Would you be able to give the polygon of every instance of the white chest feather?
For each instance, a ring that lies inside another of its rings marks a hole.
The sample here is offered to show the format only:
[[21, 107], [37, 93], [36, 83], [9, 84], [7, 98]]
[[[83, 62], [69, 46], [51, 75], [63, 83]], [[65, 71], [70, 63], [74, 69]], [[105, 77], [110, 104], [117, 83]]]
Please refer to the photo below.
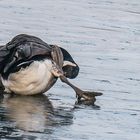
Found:
[[2, 82], [5, 87], [5, 90], [8, 92], [14, 92], [18, 94], [27, 95], [37, 94], [43, 92], [45, 92], [47, 90], [49, 82], [53, 76], [52, 75], [51, 71], [52, 67], [52, 62], [50, 60], [47, 60], [43, 61], [34, 61], [32, 64], [25, 68], [15, 73], [10, 74], [7, 80], [2, 79]]

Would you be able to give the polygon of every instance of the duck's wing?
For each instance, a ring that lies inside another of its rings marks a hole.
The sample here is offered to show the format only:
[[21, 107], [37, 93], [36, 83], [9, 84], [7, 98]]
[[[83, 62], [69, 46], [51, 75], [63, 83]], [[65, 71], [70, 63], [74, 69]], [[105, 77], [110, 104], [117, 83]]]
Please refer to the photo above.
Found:
[[0, 47], [0, 73], [5, 72], [14, 64], [19, 62], [26, 61], [30, 60], [32, 57], [39, 56], [51, 57], [51, 55], [52, 47], [50, 46], [46, 43], [40, 39], [34, 36], [27, 35], [23, 34], [22, 34], [15, 37], [9, 42], [5, 45]]
[[5, 58], [9, 56], [8, 55], [10, 51], [6, 49], [6, 46], [4, 45], [2, 46], [0, 46], [0, 72], [1, 74], [1, 69], [2, 69], [5, 63]]
[[[38, 55], [40, 54], [41, 55], [46, 54], [50, 55], [51, 49], [51, 47], [45, 42], [39, 38], [34, 36], [23, 34], [19, 34], [21, 35], [18, 35], [11, 40], [11, 41], [6, 44], [6, 49], [8, 50], [12, 50], [16, 48], [18, 49], [22, 49], [26, 52], [24, 52], [25, 54], [30, 52], [27, 51], [32, 51], [30, 53], [30, 56], [31, 54], [30, 58], [38, 54]], [[29, 49], [30, 47], [30, 50]]]

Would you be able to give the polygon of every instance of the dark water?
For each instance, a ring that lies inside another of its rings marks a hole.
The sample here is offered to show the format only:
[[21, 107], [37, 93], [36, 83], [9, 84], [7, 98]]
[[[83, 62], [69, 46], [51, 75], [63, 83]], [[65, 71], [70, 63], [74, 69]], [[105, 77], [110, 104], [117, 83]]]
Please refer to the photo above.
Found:
[[127, 0], [70, 0], [72, 1], [64, 0], [27, 0], [22, 1], [14, 0], [0, 0], [0, 44], [5, 44], [14, 36], [21, 33], [31, 34], [40, 37], [46, 42], [59, 45], [67, 49], [72, 55], [81, 68], [79, 76], [74, 80], [71, 81], [84, 89], [100, 91], [105, 94], [97, 99], [96, 104], [98, 107], [79, 105], [75, 105], [75, 94], [72, 89], [58, 81], [54, 87], [44, 95], [32, 97], [14, 97], [10, 98], [6, 97], [0, 99], [0, 139], [23, 139], [40, 140], [44, 139], [53, 140], [69, 140], [73, 139], [82, 140], [94, 140], [139, 140], [140, 134], [140, 0], [134, 0], [133, 1]]

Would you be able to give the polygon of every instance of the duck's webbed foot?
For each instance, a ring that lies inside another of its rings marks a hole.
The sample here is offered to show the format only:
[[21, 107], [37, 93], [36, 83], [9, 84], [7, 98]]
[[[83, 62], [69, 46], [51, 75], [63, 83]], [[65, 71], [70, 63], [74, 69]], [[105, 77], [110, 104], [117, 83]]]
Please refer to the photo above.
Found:
[[101, 96], [103, 94], [99, 92], [96, 92], [84, 91], [75, 86], [71, 83], [69, 82], [67, 78], [63, 75], [60, 76], [61, 81], [67, 84], [73, 88], [76, 93], [77, 101], [79, 102], [84, 100], [85, 101], [92, 101], [93, 103], [97, 100], [96, 99], [95, 97], [97, 96]]
[[85, 91], [80, 90], [76, 92], [76, 94], [78, 102], [83, 101], [90, 101], [94, 103], [96, 100], [96, 96], [100, 96], [103, 94], [99, 92]]

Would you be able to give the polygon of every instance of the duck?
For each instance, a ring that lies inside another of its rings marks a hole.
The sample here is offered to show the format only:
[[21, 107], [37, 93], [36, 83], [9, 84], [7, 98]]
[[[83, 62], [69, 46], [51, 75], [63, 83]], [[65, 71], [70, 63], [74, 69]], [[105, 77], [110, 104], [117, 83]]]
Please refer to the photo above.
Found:
[[103, 94], [99, 92], [94, 92], [84, 91], [79, 88], [71, 83], [68, 79], [73, 79], [77, 77], [79, 73], [79, 67], [70, 54], [67, 50], [63, 48], [56, 45], [48, 44], [39, 38], [35, 36], [24, 34], [20, 34], [16, 36], [13, 39], [5, 45], [0, 46], [0, 68], [1, 82], [4, 88], [4, 92], [9, 93], [14, 93], [20, 95], [32, 95], [41, 94], [48, 91], [56, 82], [59, 77], [62, 82], [63, 82], [70, 86], [76, 92], [76, 96], [79, 101], [82, 99], [89, 100], [94, 100], [95, 102], [95, 96], [99, 96]]

